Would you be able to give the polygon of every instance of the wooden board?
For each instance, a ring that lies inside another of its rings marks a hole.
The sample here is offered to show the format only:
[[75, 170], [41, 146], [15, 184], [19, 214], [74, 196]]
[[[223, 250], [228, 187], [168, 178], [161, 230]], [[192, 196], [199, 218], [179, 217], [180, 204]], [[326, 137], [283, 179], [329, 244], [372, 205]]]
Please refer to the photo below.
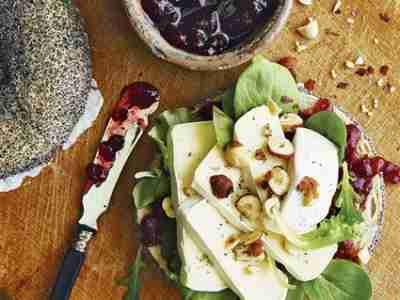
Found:
[[[92, 159], [106, 123], [107, 117], [123, 86], [137, 80], [149, 81], [160, 88], [164, 108], [192, 104], [202, 96], [206, 95], [218, 88], [229, 87], [236, 79], [244, 67], [222, 72], [206, 73], [188, 71], [155, 58], [147, 49], [131, 29], [120, 1], [98, 0], [76, 0], [87, 23], [93, 54], [94, 74], [105, 97], [105, 106], [94, 126], [79, 141], [72, 149], [57, 156], [54, 163], [38, 177], [25, 183], [23, 187], [14, 192], [0, 194], [0, 290], [4, 290], [14, 300], [42, 300], [47, 298], [63, 256], [73, 237], [73, 224], [78, 220], [82, 182], [87, 163]], [[375, 141], [379, 152], [389, 159], [400, 164], [400, 121], [400, 80], [400, 13], [395, 1], [354, 0], [342, 8], [342, 14], [334, 16], [331, 12], [335, 0], [316, 1], [314, 6], [306, 8], [296, 4], [287, 28], [266, 55], [274, 59], [290, 54], [299, 57], [297, 72], [298, 80], [317, 79], [316, 93], [334, 99], [344, 107], [355, 114]], [[108, 214], [102, 218], [99, 233], [90, 247], [90, 254], [72, 295], [71, 300], [97, 300], [120, 299], [124, 291], [116, 285], [115, 278], [123, 276], [134, 259], [138, 244], [136, 230], [133, 220], [131, 191], [134, 184], [133, 175], [135, 171], [144, 169], [151, 158], [151, 144], [145, 138], [134, 153], [136, 164], [130, 163], [124, 171], [114, 194], [112, 207]], [[387, 191], [386, 214], [383, 239], [369, 267], [374, 285], [375, 299], [396, 299], [400, 293], [400, 277], [397, 272], [400, 267], [399, 203], [400, 187], [388, 187]], [[344, 60], [354, 59], [361, 52], [368, 63], [378, 67], [386, 63], [392, 66], [388, 79], [399, 89], [390, 95], [376, 85], [377, 75], [371, 79], [354, 75], [354, 70], [346, 70], [343, 66]], [[149, 266], [144, 275], [143, 300], [179, 299], [177, 291], [166, 283], [154, 266]], [[294, 51], [295, 41], [301, 39], [293, 30], [304, 21], [306, 16], [317, 16], [321, 26], [321, 38], [317, 41], [310, 42], [307, 50], [299, 54]], [[379, 98], [379, 107], [371, 118], [360, 112], [360, 103], [371, 105], [373, 98]], [[379, 13], [388, 11], [393, 20], [387, 24], [380, 19]], [[341, 81], [349, 82], [350, 86], [345, 90], [336, 89], [336, 84]], [[337, 70], [338, 78], [334, 80], [329, 76], [332, 69]], [[358, 14], [355, 18], [350, 15], [352, 9], [356, 9]], [[350, 17], [356, 21], [352, 26], [346, 20]], [[339, 35], [327, 34], [326, 29]], [[373, 43], [376, 37], [380, 43]]]

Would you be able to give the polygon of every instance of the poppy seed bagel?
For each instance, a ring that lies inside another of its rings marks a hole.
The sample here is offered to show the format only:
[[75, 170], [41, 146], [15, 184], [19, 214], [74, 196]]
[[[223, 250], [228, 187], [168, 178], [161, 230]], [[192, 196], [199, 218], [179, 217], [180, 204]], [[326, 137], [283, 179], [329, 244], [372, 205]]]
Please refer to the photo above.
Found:
[[89, 43], [78, 10], [67, 1], [57, 0], [1, 0], [0, 5], [0, 179], [8, 177], [33, 168], [50, 161], [63, 143], [67, 140], [79, 118], [83, 115], [89, 91], [92, 76]]

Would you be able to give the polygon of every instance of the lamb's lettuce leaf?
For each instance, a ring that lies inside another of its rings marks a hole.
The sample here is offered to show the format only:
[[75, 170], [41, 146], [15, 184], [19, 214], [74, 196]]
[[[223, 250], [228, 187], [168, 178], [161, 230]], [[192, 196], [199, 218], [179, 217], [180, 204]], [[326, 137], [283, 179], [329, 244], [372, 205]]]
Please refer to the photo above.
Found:
[[337, 146], [339, 159], [341, 161], [343, 161], [347, 144], [347, 132], [345, 124], [343, 121], [336, 113], [327, 111], [323, 111], [315, 114], [308, 119], [305, 123], [304, 126], [309, 129], [313, 130], [319, 133], [328, 139]]
[[360, 300], [371, 300], [372, 292], [371, 282], [367, 273], [358, 265], [350, 261], [335, 259], [329, 265], [317, 279], [305, 283], [296, 282], [297, 289], [289, 292], [286, 300], [304, 300], [306, 295], [308, 300], [351, 300], [355, 299]]
[[143, 254], [142, 253], [143, 249], [140, 247], [138, 251], [136, 256], [135, 263], [130, 267], [128, 271], [129, 273], [127, 277], [122, 279], [118, 280], [118, 284], [124, 286], [128, 288], [127, 292], [123, 295], [123, 300], [140, 300], [140, 290], [142, 285], [140, 278], [140, 274], [142, 270], [145, 266]]
[[215, 106], [213, 108], [213, 120], [214, 128], [216, 135], [217, 142], [218, 146], [222, 148], [223, 149], [228, 143], [232, 141], [233, 137], [233, 133], [234, 121], [227, 115], [221, 110]]
[[234, 104], [235, 118], [237, 119], [251, 109], [258, 106], [265, 104], [269, 101], [274, 101], [282, 108], [283, 112], [293, 112], [299, 109], [298, 104], [301, 94], [298, 89], [295, 80], [288, 69], [278, 64], [269, 61], [260, 55], [254, 58], [252, 63], [240, 76], [235, 89]]
[[169, 177], [160, 170], [155, 170], [150, 173], [154, 176], [150, 176], [139, 179], [133, 190], [133, 196], [136, 209], [140, 209], [148, 206], [154, 202], [162, 199], [167, 196], [170, 192], [170, 181]]
[[167, 171], [169, 164], [169, 156], [167, 144], [167, 138], [169, 130], [175, 125], [185, 123], [196, 121], [192, 111], [187, 108], [179, 108], [174, 110], [167, 110], [160, 114], [156, 120], [154, 121], [154, 125], [148, 134], [156, 143], [163, 157], [164, 167]]

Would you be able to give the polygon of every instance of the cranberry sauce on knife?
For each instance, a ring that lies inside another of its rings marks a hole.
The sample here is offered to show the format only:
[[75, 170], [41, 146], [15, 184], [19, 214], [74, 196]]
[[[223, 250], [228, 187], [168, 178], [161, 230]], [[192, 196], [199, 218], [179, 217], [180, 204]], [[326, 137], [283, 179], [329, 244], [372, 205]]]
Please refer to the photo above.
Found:
[[278, 0], [142, 0], [143, 9], [159, 29], [162, 36], [173, 46], [195, 54], [208, 56], [220, 54], [238, 45], [247, 38], [258, 28], [269, 21], [272, 17], [278, 6]]

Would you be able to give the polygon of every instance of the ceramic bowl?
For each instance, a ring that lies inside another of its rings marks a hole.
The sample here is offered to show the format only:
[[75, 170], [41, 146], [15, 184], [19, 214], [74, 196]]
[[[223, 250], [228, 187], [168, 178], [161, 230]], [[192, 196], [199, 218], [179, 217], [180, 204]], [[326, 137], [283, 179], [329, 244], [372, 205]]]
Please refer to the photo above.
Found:
[[293, 0], [279, 0], [279, 4], [275, 13], [268, 23], [252, 34], [253, 35], [237, 46], [219, 55], [209, 56], [202, 56], [193, 54], [176, 48], [170, 45], [162, 36], [151, 20], [143, 10], [140, 0], [123, 0], [125, 4], [129, 19], [138, 34], [156, 56], [168, 61], [193, 70], [221, 70], [231, 68], [249, 61], [253, 56], [263, 51], [270, 46], [273, 41], [282, 30], [288, 18], [293, 4]]

